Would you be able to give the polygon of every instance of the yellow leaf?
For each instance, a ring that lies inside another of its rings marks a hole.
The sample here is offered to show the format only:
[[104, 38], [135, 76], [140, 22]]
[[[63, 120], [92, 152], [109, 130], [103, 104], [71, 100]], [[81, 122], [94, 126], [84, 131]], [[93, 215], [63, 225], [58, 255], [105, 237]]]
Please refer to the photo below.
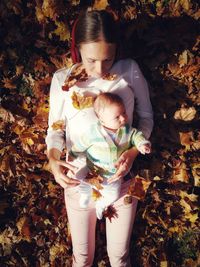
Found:
[[186, 50], [184, 51], [182, 51], [184, 52], [180, 55], [178, 60], [179, 62], [180, 67], [181, 67], [187, 64], [188, 62], [188, 51]]
[[26, 142], [23, 142], [31, 146], [32, 144], [33, 146], [34, 142], [31, 138], [26, 138], [24, 141]]
[[93, 105], [94, 98], [91, 96], [87, 96], [81, 95], [78, 93], [74, 91], [73, 92], [73, 93], [71, 97], [72, 99], [72, 103], [75, 108], [79, 110], [87, 108], [94, 106]]
[[66, 24], [67, 23], [56, 21], [55, 22], [56, 26], [57, 26], [56, 30], [55, 30], [49, 34], [49, 37], [52, 38], [52, 34], [54, 34], [58, 36], [59, 36], [60, 40], [63, 41], [69, 41], [70, 39], [70, 32]]
[[13, 117], [12, 113], [1, 107], [0, 108], [0, 119], [2, 119], [4, 123], [7, 122], [14, 122], [15, 120], [14, 115]]
[[191, 165], [192, 169], [192, 173], [194, 178], [194, 184], [195, 186], [199, 186], [200, 188], [200, 163], [195, 163]]
[[46, 19], [41, 7], [36, 6], [35, 10], [36, 8], [36, 10], [35, 14], [37, 19], [39, 23], [44, 23], [45, 22], [45, 18]]
[[189, 194], [186, 192], [181, 190], [180, 193], [180, 195], [182, 199], [186, 197], [192, 201], [197, 201], [198, 200], [198, 196], [194, 194]]
[[80, 0], [73, 0], [70, 2], [72, 6], [76, 6], [76, 5], [80, 4]]
[[52, 124], [53, 131], [54, 130], [64, 130], [65, 126], [64, 120], [59, 120], [55, 122]]
[[24, 70], [24, 66], [22, 65], [17, 65], [16, 68], [16, 75], [19, 76], [23, 74]]
[[195, 223], [197, 221], [198, 217], [198, 213], [193, 214], [189, 213], [190, 214], [186, 214], [185, 217], [187, 219], [192, 223]]
[[123, 17], [127, 20], [131, 20], [137, 17], [137, 8], [134, 6], [125, 6], [125, 9], [123, 13]]
[[181, 107], [181, 109], [179, 109], [179, 110], [175, 112], [174, 117], [177, 120], [190, 121], [194, 119], [196, 114], [196, 109], [193, 107]]
[[101, 197], [102, 196], [100, 192], [100, 191], [97, 190], [93, 188], [92, 193], [92, 199], [95, 201]]
[[189, 150], [191, 145], [192, 144], [194, 139], [193, 136], [193, 132], [189, 131], [191, 132], [181, 132], [179, 133], [181, 145], [185, 146], [187, 150]]
[[55, 0], [43, 0], [42, 6], [42, 10], [45, 16], [54, 20], [58, 15], [58, 13], [56, 12], [58, 12], [57, 8], [58, 6], [58, 2]]
[[179, 181], [184, 182], [188, 182], [189, 178], [186, 170], [184, 169], [179, 169], [181, 170], [176, 171], [178, 170], [173, 171], [173, 182], [177, 182]]
[[16, 124], [12, 129], [14, 133], [17, 133], [15, 134], [20, 135], [23, 131], [24, 129], [25, 128], [20, 125]]
[[168, 262], [166, 261], [161, 261], [160, 263], [160, 267], [168, 267]]
[[183, 208], [185, 214], [189, 214], [191, 211], [191, 207], [183, 198], [182, 200], [181, 198], [180, 203]]
[[108, 1], [106, 0], [95, 0], [95, 2], [93, 6], [93, 8], [98, 10], [102, 10], [106, 9], [106, 8], [108, 5]]
[[179, 160], [175, 160], [173, 164], [175, 165], [173, 167], [174, 171], [173, 169], [172, 181], [175, 182], [181, 181], [182, 182], [186, 182], [186, 184], [189, 180], [189, 179], [187, 171], [187, 167], [185, 163], [185, 161], [184, 163], [181, 159]]
[[190, 0], [180, 0], [180, 3], [183, 8], [187, 11], [189, 11], [191, 3], [190, 4]]

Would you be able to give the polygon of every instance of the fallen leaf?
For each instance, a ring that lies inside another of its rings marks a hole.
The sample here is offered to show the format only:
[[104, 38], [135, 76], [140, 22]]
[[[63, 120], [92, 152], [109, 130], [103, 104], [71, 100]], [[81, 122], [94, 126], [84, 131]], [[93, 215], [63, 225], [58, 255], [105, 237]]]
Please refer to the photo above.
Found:
[[108, 0], [95, 0], [94, 4], [93, 5], [93, 9], [102, 10], [106, 9], [108, 6]]
[[54, 122], [51, 127], [52, 127], [53, 130], [64, 130], [65, 128], [65, 124], [64, 120], [59, 120], [55, 122]]
[[93, 106], [94, 98], [95, 97], [89, 96], [85, 96], [78, 93], [74, 91], [73, 92], [73, 93], [71, 97], [72, 99], [72, 103], [75, 108], [79, 110], [86, 109], [84, 108], [89, 108]]
[[177, 111], [175, 112], [174, 117], [177, 120], [190, 121], [194, 119], [196, 114], [196, 110], [195, 107], [182, 107]]
[[70, 32], [68, 28], [66, 23], [57, 21], [55, 21], [55, 23], [57, 27], [53, 32], [49, 33], [49, 37], [52, 38], [53, 33], [54, 34], [58, 36], [59, 36], [60, 40], [63, 41], [69, 41], [70, 39]]
[[149, 187], [151, 183], [152, 182], [148, 180], [138, 176], [137, 176], [133, 178], [129, 187], [127, 194], [132, 196], [140, 200], [144, 200], [144, 199], [146, 195], [147, 190]]

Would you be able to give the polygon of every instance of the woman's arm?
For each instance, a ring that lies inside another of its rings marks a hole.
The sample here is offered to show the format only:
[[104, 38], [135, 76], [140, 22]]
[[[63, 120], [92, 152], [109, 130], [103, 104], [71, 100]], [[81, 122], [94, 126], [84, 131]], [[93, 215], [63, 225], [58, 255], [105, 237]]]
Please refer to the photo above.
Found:
[[[61, 152], [65, 146], [64, 132], [65, 124], [65, 118], [63, 113], [64, 105], [64, 98], [62, 90], [60, 84], [56, 75], [54, 74], [51, 84], [50, 91], [50, 100], [49, 107], [50, 105], [49, 118], [49, 122], [48, 120], [49, 126], [47, 132], [46, 142], [47, 146], [47, 155], [49, 160], [49, 164], [56, 181], [64, 188], [70, 185], [75, 185], [80, 183], [77, 180], [68, 178], [65, 174], [67, 168], [75, 172], [76, 168], [70, 164], [60, 160]], [[53, 124], [55, 124], [59, 121], [63, 121], [63, 126], [58, 129], [54, 129]]]
[[150, 99], [149, 90], [147, 82], [142, 73], [138, 65], [135, 61], [132, 61], [131, 70], [130, 69], [131, 73], [130, 72], [131, 78], [131, 85], [134, 90], [135, 102], [136, 103], [135, 110], [137, 114], [139, 119], [139, 123], [137, 127], [138, 129], [142, 131], [144, 135], [147, 139], [150, 137], [153, 127], [153, 112], [151, 103]]
[[50, 168], [52, 172], [57, 183], [64, 188], [68, 187], [69, 186], [74, 186], [79, 184], [80, 182], [77, 180], [76, 179], [68, 178], [65, 173], [66, 173], [66, 169], [70, 169], [73, 173], [74, 172], [78, 169], [69, 163], [60, 160], [61, 153], [58, 149], [54, 148], [53, 148], [48, 151], [48, 156]]
[[108, 179], [108, 183], [111, 183], [120, 179], [124, 177], [130, 170], [135, 159], [139, 153], [139, 152], [136, 147], [133, 147], [123, 153], [119, 158], [115, 166], [117, 168], [117, 172], [110, 178]]
[[[138, 129], [143, 132], [144, 136], [148, 139], [150, 137], [153, 127], [153, 113], [150, 98], [148, 85], [138, 65], [134, 60], [130, 60], [129, 66], [132, 66], [126, 74], [127, 78], [130, 82], [130, 84], [134, 91], [135, 101], [136, 104], [135, 109], [138, 115], [139, 121]], [[109, 183], [113, 182], [125, 176], [130, 170], [135, 159], [139, 153], [139, 152], [135, 146], [122, 154], [118, 160], [116, 166], [118, 169], [114, 176], [109, 179]]]

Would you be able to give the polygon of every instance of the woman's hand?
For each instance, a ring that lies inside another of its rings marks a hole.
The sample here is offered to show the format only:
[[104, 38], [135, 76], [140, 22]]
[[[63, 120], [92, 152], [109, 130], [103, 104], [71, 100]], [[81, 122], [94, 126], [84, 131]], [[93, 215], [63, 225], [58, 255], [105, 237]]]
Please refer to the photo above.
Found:
[[118, 180], [124, 177], [130, 170], [134, 161], [137, 156], [139, 152], [135, 147], [132, 148], [124, 152], [119, 158], [115, 165], [115, 166], [117, 169], [117, 171], [112, 177], [108, 179], [108, 184], [109, 184]]
[[64, 188], [78, 185], [80, 182], [76, 179], [70, 178], [66, 176], [66, 170], [70, 170], [72, 173], [76, 172], [77, 168], [71, 164], [66, 162], [59, 159], [61, 153], [56, 149], [51, 149], [49, 155], [49, 162], [50, 168], [53, 174], [56, 181], [60, 186]]

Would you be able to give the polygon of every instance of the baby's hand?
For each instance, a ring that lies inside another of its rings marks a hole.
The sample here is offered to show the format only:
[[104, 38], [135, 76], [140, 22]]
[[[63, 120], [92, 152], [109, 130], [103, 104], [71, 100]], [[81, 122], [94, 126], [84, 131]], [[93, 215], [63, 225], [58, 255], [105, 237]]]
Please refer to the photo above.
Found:
[[151, 145], [149, 142], [148, 144], [144, 144], [140, 146], [139, 145], [138, 151], [139, 149], [140, 153], [144, 155], [144, 154], [148, 154], [151, 153]]

